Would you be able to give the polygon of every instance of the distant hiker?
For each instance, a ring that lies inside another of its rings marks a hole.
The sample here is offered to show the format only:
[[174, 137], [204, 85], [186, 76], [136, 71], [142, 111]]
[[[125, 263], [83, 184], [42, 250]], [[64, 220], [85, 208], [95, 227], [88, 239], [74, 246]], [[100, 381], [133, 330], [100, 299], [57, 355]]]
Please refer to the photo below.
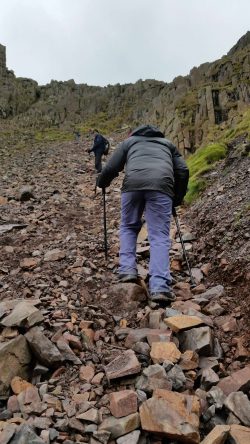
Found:
[[87, 153], [94, 152], [95, 158], [95, 168], [98, 174], [102, 171], [102, 158], [103, 154], [108, 154], [109, 146], [110, 146], [109, 142], [105, 137], [101, 135], [97, 129], [95, 129], [94, 132], [95, 135], [93, 147], [87, 151], [89, 152]]
[[126, 165], [125, 176], [122, 187], [121, 204], [120, 253], [119, 282], [133, 282], [137, 281], [136, 248], [137, 237], [142, 225], [142, 216], [144, 211], [147, 224], [150, 247], [149, 281], [150, 297], [152, 301], [168, 303], [176, 299], [171, 289], [171, 281], [169, 257], [170, 241], [170, 224], [173, 206], [180, 205], [186, 193], [189, 175], [187, 165], [175, 146], [169, 140], [165, 139], [164, 135], [157, 127], [150, 125], [143, 125], [132, 131], [131, 136], [118, 146], [98, 178], [97, 186], [105, 189]]
[[74, 133], [74, 135], [75, 141], [79, 142], [80, 141], [80, 137], [81, 135], [79, 131], [75, 130]]

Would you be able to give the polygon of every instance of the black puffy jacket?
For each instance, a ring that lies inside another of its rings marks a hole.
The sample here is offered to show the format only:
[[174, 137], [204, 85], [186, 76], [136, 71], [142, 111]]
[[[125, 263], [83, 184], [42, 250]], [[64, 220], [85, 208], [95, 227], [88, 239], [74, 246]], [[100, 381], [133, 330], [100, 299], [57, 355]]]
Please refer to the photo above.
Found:
[[122, 188], [122, 192], [141, 190], [155, 190], [166, 194], [173, 198], [175, 206], [180, 205], [186, 193], [188, 184], [189, 172], [187, 165], [175, 146], [168, 140], [164, 138], [164, 134], [156, 127], [149, 125], [144, 125], [132, 132], [130, 137], [120, 144], [101, 173], [98, 180], [98, 187], [103, 188], [108, 187], [113, 179], [118, 176], [119, 172], [125, 167], [125, 176]]

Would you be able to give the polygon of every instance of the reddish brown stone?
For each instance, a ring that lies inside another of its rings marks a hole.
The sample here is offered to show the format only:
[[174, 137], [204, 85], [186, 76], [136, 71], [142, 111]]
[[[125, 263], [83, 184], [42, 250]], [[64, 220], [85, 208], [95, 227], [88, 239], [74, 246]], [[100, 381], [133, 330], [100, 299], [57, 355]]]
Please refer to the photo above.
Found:
[[114, 392], [109, 395], [110, 397], [110, 410], [113, 416], [117, 417], [118, 418], [129, 415], [136, 412], [137, 410], [137, 397], [136, 393], [132, 390], [121, 390], [123, 391]]
[[121, 377], [139, 373], [141, 369], [141, 365], [138, 360], [133, 350], [126, 350], [126, 351], [117, 357], [106, 366], [105, 369], [106, 375], [109, 380], [119, 378]]
[[95, 374], [95, 370], [92, 366], [88, 365], [86, 366], [81, 366], [80, 369], [79, 377], [81, 381], [88, 382], [90, 382], [94, 376]]
[[179, 364], [182, 369], [185, 370], [192, 370], [197, 368], [199, 364], [199, 358], [198, 354], [194, 351], [190, 350], [186, 350], [181, 356]]
[[80, 351], [82, 351], [82, 345], [80, 340], [77, 336], [70, 334], [66, 332], [63, 335], [63, 336], [70, 345], [72, 347]]
[[179, 358], [180, 360], [181, 353], [173, 342], [166, 343], [164, 342], [153, 342], [150, 354], [152, 360], [155, 364], [158, 363], [162, 363], [166, 360], [168, 360], [174, 363], [178, 362]]
[[197, 397], [169, 391], [157, 389], [154, 393], [153, 397], [144, 402], [140, 407], [140, 416], [142, 429], [152, 433], [156, 433], [168, 438], [171, 440], [176, 440], [191, 444], [197, 444], [200, 442], [199, 429], [199, 424], [200, 404]]
[[249, 366], [244, 367], [244, 368], [233, 373], [231, 375], [220, 380], [217, 386], [217, 387], [221, 388], [224, 393], [224, 394], [228, 395], [233, 392], [240, 391], [238, 390], [245, 391], [249, 390], [250, 386], [250, 366]]
[[21, 378], [17, 376], [12, 379], [11, 384], [12, 391], [17, 395], [28, 388], [29, 387], [34, 387], [32, 384]]

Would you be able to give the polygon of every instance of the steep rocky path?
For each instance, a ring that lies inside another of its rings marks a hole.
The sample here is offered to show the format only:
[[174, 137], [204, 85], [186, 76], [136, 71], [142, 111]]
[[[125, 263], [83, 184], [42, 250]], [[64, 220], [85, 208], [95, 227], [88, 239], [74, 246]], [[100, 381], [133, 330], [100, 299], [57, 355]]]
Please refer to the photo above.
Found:
[[[106, 264], [103, 248], [102, 194], [94, 192], [95, 176], [92, 159], [86, 152], [88, 141], [77, 143], [60, 143], [49, 146], [37, 146], [18, 153], [1, 153], [0, 231], [0, 444], [49, 444], [89, 442], [93, 444], [115, 443], [120, 444], [198, 443], [213, 430], [203, 443], [232, 443], [247, 444], [250, 440], [250, 403], [247, 396], [250, 385], [249, 357], [240, 333], [240, 312], [235, 308], [233, 313], [223, 305], [225, 289], [216, 281], [207, 292], [206, 281], [210, 266], [206, 259], [197, 265], [193, 263], [193, 272], [197, 285], [192, 291], [174, 224], [171, 230], [172, 237], [171, 262], [177, 300], [171, 308], [164, 309], [153, 304], [148, 305], [145, 283], [118, 285], [116, 281], [118, 246], [120, 179], [115, 182], [107, 195], [109, 259]], [[139, 235], [138, 250], [139, 269], [142, 277], [146, 279], [149, 250], [145, 225]], [[193, 236], [182, 222], [186, 247], [192, 258]], [[232, 345], [232, 337], [227, 338], [229, 331], [234, 331], [234, 354], [230, 357], [228, 350]]]

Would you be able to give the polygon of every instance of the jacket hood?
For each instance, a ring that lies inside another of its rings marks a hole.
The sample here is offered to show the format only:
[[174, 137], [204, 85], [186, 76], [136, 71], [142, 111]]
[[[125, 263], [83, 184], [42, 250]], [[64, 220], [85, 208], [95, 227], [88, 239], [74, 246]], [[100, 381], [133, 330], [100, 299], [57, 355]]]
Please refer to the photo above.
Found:
[[130, 136], [137, 136], [154, 137], [163, 138], [165, 137], [158, 127], [151, 125], [141, 125], [131, 132]]

